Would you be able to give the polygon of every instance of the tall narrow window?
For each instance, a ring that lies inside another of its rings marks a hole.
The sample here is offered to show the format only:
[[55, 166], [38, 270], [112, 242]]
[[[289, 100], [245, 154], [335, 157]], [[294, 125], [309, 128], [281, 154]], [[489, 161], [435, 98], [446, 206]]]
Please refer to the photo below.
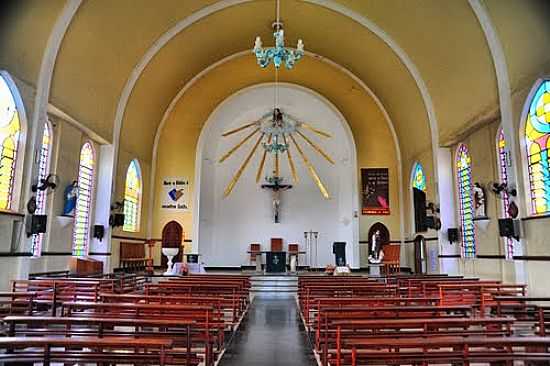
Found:
[[73, 236], [73, 256], [84, 256], [88, 254], [89, 240], [89, 236], [91, 209], [92, 198], [93, 194], [95, 157], [93, 148], [90, 142], [86, 142], [81, 149], [78, 177], [78, 185], [77, 198]]
[[138, 161], [135, 159], [131, 161], [127, 171], [125, 186], [124, 205], [124, 220], [123, 231], [136, 232], [139, 230], [139, 222], [141, 203], [141, 198], [142, 184], [141, 173]]
[[15, 181], [15, 175], [18, 156], [18, 151], [21, 128], [20, 116], [16, 106], [15, 98], [10, 89], [6, 80], [2, 74], [0, 74], [0, 210], [13, 210], [13, 193]]
[[550, 159], [549, 155], [550, 139], [550, 80], [546, 80], [539, 86], [530, 102], [525, 125], [525, 133], [528, 162], [528, 170], [530, 186], [530, 194], [533, 214], [544, 214], [550, 212]]
[[457, 148], [456, 160], [457, 186], [460, 211], [460, 217], [462, 232], [461, 231], [462, 245], [462, 253], [464, 258], [474, 258], [476, 254], [476, 247], [474, 219], [474, 213], [472, 189], [471, 159], [466, 145], [462, 144]]
[[[44, 129], [39, 159], [38, 182], [47, 177], [49, 168], [49, 164], [51, 148], [51, 130], [47, 122]], [[46, 190], [37, 190], [36, 197], [37, 209], [35, 213], [42, 215], [46, 213]], [[41, 255], [42, 246], [44, 234], [34, 234], [32, 237], [32, 252], [34, 257], [37, 257]]]
[[[506, 184], [508, 183], [508, 179], [506, 147], [506, 142], [504, 132], [502, 128], [499, 128], [497, 135], [497, 149], [498, 157], [499, 177], [500, 183]], [[510, 203], [510, 198], [508, 192], [505, 190], [501, 192], [501, 207], [502, 215], [505, 219], [511, 217], [508, 211]], [[513, 242], [512, 238], [503, 238], [503, 242], [505, 247], [505, 254], [507, 259], [513, 259]]]
[[413, 179], [412, 183], [412, 187], [420, 190], [426, 192], [426, 176], [425, 176], [423, 168], [421, 164], [417, 162], [414, 166], [412, 179]]

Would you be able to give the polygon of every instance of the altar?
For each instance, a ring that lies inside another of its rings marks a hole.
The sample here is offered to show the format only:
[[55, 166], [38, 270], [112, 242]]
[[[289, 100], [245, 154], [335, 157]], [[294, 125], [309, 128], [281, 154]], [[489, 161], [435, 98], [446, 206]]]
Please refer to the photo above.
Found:
[[286, 272], [286, 252], [282, 251], [276, 252], [272, 251], [268, 251], [266, 254], [266, 262], [265, 273], [279, 273]]

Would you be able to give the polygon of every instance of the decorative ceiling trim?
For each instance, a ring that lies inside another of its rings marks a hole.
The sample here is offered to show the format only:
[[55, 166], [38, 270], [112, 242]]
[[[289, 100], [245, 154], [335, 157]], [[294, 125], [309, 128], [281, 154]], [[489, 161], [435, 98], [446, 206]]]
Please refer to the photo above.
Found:
[[[404, 209], [403, 174], [403, 169], [402, 156], [399, 141], [393, 122], [386, 109], [376, 94], [358, 77], [345, 67], [328, 58], [306, 51], [306, 55], [334, 67], [357, 83], [374, 101], [377, 106], [382, 113], [390, 131], [393, 139], [397, 161], [398, 175], [398, 183], [399, 187], [398, 192], [400, 212], [400, 230], [401, 238], [405, 237]], [[149, 197], [151, 204], [148, 208], [148, 217], [152, 217], [154, 205], [155, 180], [157, 163], [158, 146], [162, 132], [166, 121], [181, 98], [197, 81], [219, 66], [232, 60], [250, 54], [250, 50], [245, 50], [226, 57], [209, 66], [196, 75], [187, 83], [180, 90], [172, 100], [165, 111], [156, 131], [155, 136], [152, 155]], [[152, 235], [152, 220], [149, 220], [147, 230], [147, 236]], [[327, 101], [329, 99], [323, 96]]]
[[[115, 116], [113, 135], [113, 141], [115, 148], [115, 161], [117, 161], [120, 136], [125, 111], [132, 91], [145, 68], [157, 53], [173, 38], [179, 33], [196, 22], [214, 13], [233, 6], [251, 2], [255, 0], [222, 0], [212, 5], [205, 7], [189, 16], [179, 22], [155, 41], [132, 71], [121, 93]], [[415, 81], [423, 99], [431, 130], [432, 144], [432, 153], [434, 161], [434, 176], [437, 176], [437, 165], [438, 127], [434, 106], [426, 85], [417, 68], [405, 51], [386, 33], [382, 29], [365, 17], [337, 3], [333, 0], [301, 0], [308, 3], [324, 7], [349, 18], [363, 26], [383, 40], [398, 57], [405, 66]]]

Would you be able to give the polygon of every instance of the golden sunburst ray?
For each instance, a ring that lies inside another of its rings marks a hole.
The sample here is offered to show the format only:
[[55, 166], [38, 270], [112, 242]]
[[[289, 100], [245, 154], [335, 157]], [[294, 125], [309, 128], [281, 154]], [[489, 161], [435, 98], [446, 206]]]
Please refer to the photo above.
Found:
[[314, 143], [314, 142], [301, 132], [297, 130], [296, 132], [312, 147], [320, 154], [329, 162], [334, 165], [335, 164], [333, 159], [326, 153], [325, 153], [323, 149]]
[[[264, 168], [267, 152], [268, 151], [264, 149], [258, 170], [256, 176], [256, 183], [258, 183], [260, 181], [262, 173]], [[268, 138], [268, 142], [266, 143], [270, 144], [271, 143], [272, 135], [271, 133]]]
[[329, 199], [330, 195], [319, 177], [315, 169], [302, 150], [296, 141], [293, 135], [291, 133], [290, 137], [299, 154], [307, 167], [310, 175], [318, 187], [321, 193], [325, 199]]
[[289, 165], [292, 175], [294, 182], [298, 184], [299, 180], [294, 163], [290, 150], [290, 148], [288, 145], [287, 141], [286, 134], [283, 134], [283, 139], [286, 146], [287, 144], [286, 154], [287, 152], [287, 157]]
[[234, 129], [226, 132], [221, 135], [224, 137], [225, 137], [241, 131], [255, 125], [259, 125], [260, 123], [260, 121], [258, 120], [244, 125]]
[[228, 158], [244, 144], [254, 135], [259, 132], [260, 128], [257, 128], [248, 135], [225, 154], [220, 158], [218, 162], [221, 163], [225, 161]]
[[226, 188], [224, 192], [224, 197], [226, 197], [231, 193], [233, 189], [243, 172], [246, 168], [252, 157], [256, 151], [260, 143], [264, 136], [264, 133], [262, 133], [249, 153], [245, 160], [237, 171], [227, 187]]
[[326, 132], [323, 131], [314, 127], [309, 124], [304, 122], [300, 122], [300, 126], [305, 128], [323, 137], [327, 138], [331, 138], [332, 136], [330, 133]]

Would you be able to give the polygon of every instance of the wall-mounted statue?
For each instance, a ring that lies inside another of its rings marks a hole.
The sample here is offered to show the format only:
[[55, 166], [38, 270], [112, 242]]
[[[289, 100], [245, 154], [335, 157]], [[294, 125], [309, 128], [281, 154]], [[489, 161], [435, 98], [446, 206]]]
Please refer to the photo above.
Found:
[[75, 180], [65, 188], [64, 193], [64, 199], [65, 199], [63, 211], [63, 216], [75, 216], [75, 211], [77, 198], [78, 188], [78, 184], [76, 180]]

